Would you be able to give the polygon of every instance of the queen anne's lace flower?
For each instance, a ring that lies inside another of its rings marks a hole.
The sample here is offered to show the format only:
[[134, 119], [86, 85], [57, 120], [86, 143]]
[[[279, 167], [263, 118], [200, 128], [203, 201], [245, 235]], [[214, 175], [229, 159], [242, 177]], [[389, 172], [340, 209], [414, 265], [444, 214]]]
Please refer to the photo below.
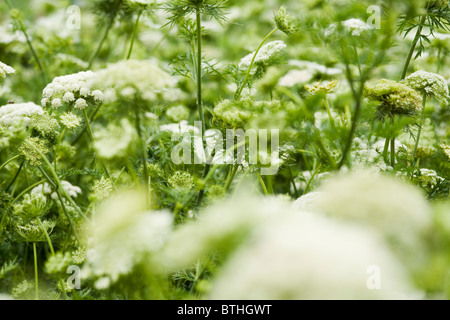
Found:
[[[32, 189], [31, 193], [40, 193], [46, 195], [51, 195], [51, 198], [56, 200], [58, 197], [56, 192], [53, 192], [48, 183], [44, 183], [39, 185]], [[73, 198], [77, 198], [78, 196], [82, 194], [82, 189], [78, 187], [71, 184], [70, 182], [63, 180], [61, 184], [63, 188], [68, 194], [70, 196]]]
[[64, 113], [60, 118], [60, 122], [61, 122], [63, 126], [70, 130], [77, 128], [80, 124], [81, 122], [81, 118], [74, 114], [70, 112], [66, 113]]
[[430, 97], [435, 96], [440, 102], [447, 102], [449, 99], [449, 90], [445, 78], [437, 74], [423, 71], [417, 71], [406, 78], [402, 82], [424, 95]]
[[[278, 41], [273, 41], [266, 44], [262, 46], [255, 58], [254, 63], [254, 67], [260, 65], [264, 66], [269, 65], [271, 61], [275, 58], [279, 56], [282, 50], [286, 48], [286, 44], [280, 40], [276, 40]], [[247, 71], [251, 64], [251, 62], [256, 52], [253, 52], [242, 58], [239, 64], [239, 69]]]
[[[135, 265], [141, 261], [148, 254], [158, 252], [163, 246], [170, 234], [173, 222], [172, 216], [168, 211], [152, 212], [146, 211], [146, 195], [136, 192], [121, 195], [103, 203], [94, 216], [93, 222], [89, 224], [89, 233], [91, 237], [88, 243], [85, 267], [83, 271], [88, 276], [101, 278], [106, 277], [113, 283], [122, 275], [130, 273]], [[99, 286], [103, 288], [109, 285], [108, 280], [103, 280], [104, 284]]]
[[[160, 100], [169, 101], [177, 101], [182, 95], [181, 91], [176, 88], [178, 81], [176, 77], [173, 77], [164, 71], [151, 61], [147, 61], [127, 60], [112, 64], [106, 68], [96, 72], [96, 76], [91, 79], [88, 86], [92, 90], [96, 88], [101, 88], [105, 93], [105, 102], [110, 103], [114, 102], [118, 99], [130, 100], [137, 98], [152, 102]], [[102, 92], [94, 91], [90, 94], [100, 101], [104, 99]]]
[[278, 29], [285, 33], [289, 35], [290, 34], [296, 32], [298, 28], [298, 22], [296, 18], [288, 14], [285, 6], [281, 6], [276, 12], [274, 16], [274, 20]]
[[365, 90], [365, 94], [369, 99], [381, 102], [378, 108], [379, 113], [384, 116], [401, 115], [411, 115], [422, 109], [422, 98], [418, 92], [404, 84], [391, 80], [381, 79], [373, 86], [366, 86]]
[[0, 79], [1, 79], [5, 78], [7, 74], [12, 74], [16, 72], [17, 71], [13, 68], [1, 62], [0, 63]]
[[87, 108], [87, 100], [100, 101], [102, 100], [98, 98], [101, 95], [95, 91], [91, 92], [91, 88], [87, 87], [87, 82], [95, 76], [95, 73], [91, 71], [86, 71], [54, 78], [52, 82], [46, 86], [43, 91], [43, 98], [41, 102], [44, 107], [50, 104], [55, 110], [63, 105], [63, 102], [68, 103], [75, 102], [75, 107], [79, 109]]
[[42, 108], [31, 102], [28, 103], [10, 104], [0, 107], [0, 126], [10, 126], [18, 122], [23, 121], [26, 125], [30, 122], [32, 115], [37, 114], [42, 115], [44, 112]]
[[[341, 24], [352, 36], [359, 36], [365, 31], [372, 29], [368, 24], [363, 21], [359, 19], [353, 19], [355, 18], [344, 21], [342, 21]], [[325, 32], [325, 36], [335, 35], [337, 32], [337, 26], [336, 24], [332, 24]]]
[[138, 137], [135, 129], [127, 119], [122, 119], [119, 125], [115, 124], [111, 124], [106, 127], [96, 131], [94, 134], [95, 140], [94, 146], [99, 157], [106, 159], [123, 158], [128, 157], [132, 151], [135, 145], [134, 143]]

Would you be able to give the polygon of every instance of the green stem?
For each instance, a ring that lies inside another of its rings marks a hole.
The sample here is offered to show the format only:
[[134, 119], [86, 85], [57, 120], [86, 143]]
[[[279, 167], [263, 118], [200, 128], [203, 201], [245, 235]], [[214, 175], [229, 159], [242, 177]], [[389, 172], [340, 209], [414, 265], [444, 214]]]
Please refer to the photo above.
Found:
[[98, 55], [103, 45], [106, 40], [111, 29], [113, 25], [115, 20], [115, 16], [113, 17], [111, 17], [106, 27], [99, 43], [96, 49], [89, 59], [89, 63], [87, 69], [91, 69], [92, 66], [94, 61]]
[[16, 159], [22, 155], [17, 155], [13, 157], [8, 160], [3, 164], [0, 167], [0, 171], [5, 167], [11, 162], [15, 160]]
[[408, 55], [403, 68], [402, 70], [401, 79], [402, 80], [406, 77], [407, 71], [410, 63], [417, 44], [420, 38], [424, 25], [427, 16], [425, 15], [421, 18], [419, 26], [412, 44], [411, 45]]
[[143, 12], [142, 8], [141, 10], [139, 10], [136, 20], [133, 30], [132, 36], [130, 42], [128, 53], [126, 59], [127, 60], [129, 60], [131, 56], [135, 40], [137, 32], [139, 21], [141, 16]]
[[298, 190], [293, 177], [291, 167], [288, 167], [289, 174], [290, 180], [293, 186], [294, 192], [294, 196], [297, 197], [298, 197]]
[[269, 32], [268, 34], [263, 40], [256, 51], [253, 57], [250, 65], [248, 69], [245, 77], [241, 85], [238, 89], [235, 94], [235, 99], [239, 99], [243, 90], [244, 89], [246, 85], [252, 69], [253, 67], [254, 62], [257, 56], [257, 55], [264, 44], [272, 34], [274, 34], [278, 29], [278, 27]]
[[[33, 46], [29, 36], [26, 31], [26, 29], [21, 19], [17, 18], [18, 19], [14, 19], [18, 22], [20, 29], [24, 35], [28, 46], [36, 62], [41, 73], [42, 79], [44, 85], [48, 83], [47, 76], [46, 72], [41, 61], [36, 52]], [[9, 8], [9, 10], [13, 10], [14, 8], [10, 2], [9, 0], [6, 0], [6, 3]]]
[[47, 179], [43, 179], [31, 185], [24, 190], [16, 197], [15, 196], [14, 200], [10, 203], [13, 204], [24, 195], [29, 191], [39, 185], [45, 182], [46, 180]]
[[226, 182], [225, 189], [226, 193], [228, 191], [233, 181], [239, 167], [239, 164], [234, 164], [233, 168], [232, 169], [231, 173], [228, 178]]
[[24, 165], [25, 161], [26, 160], [23, 160], [18, 169], [15, 175], [12, 180], [9, 184], [5, 190], [6, 191], [15, 183]]
[[391, 139], [390, 154], [391, 152], [391, 166], [394, 167], [395, 165], [395, 155], [396, 157], [395, 148], [395, 137], [394, 135]]
[[[86, 109], [83, 109], [82, 111], [84, 119], [86, 123], [86, 127], [91, 140], [93, 144], [95, 144], [95, 140], [90, 124], [89, 119], [87, 115]], [[100, 159], [99, 158], [100, 163], [103, 168], [104, 171], [108, 178], [112, 181], [110, 174], [106, 166], [102, 160]]]
[[388, 155], [389, 149], [390, 139], [391, 138], [387, 137], [386, 136], [385, 143], [383, 151], [383, 157], [385, 161], [386, 165], [388, 162]]
[[329, 104], [328, 99], [326, 96], [324, 100], [325, 102], [325, 104], [329, 118], [330, 123], [331, 127], [335, 130], [336, 129], [335, 124], [334, 118], [332, 117], [331, 110]]
[[[79, 213], [82, 216], [87, 220], [89, 220], [86, 216], [78, 206], [73, 200], [72, 198], [62, 186], [61, 182], [53, 167], [46, 156], [42, 152], [39, 148], [38, 148], [32, 143], [27, 142], [27, 143], [32, 149], [36, 151], [43, 160], [49, 169], [54, 179], [57, 186], [57, 191], [59, 192], [58, 187], [60, 190], [68, 200], [71, 204]], [[53, 185], [53, 181], [49, 181], [49, 183]]]
[[202, 99], [202, 48], [201, 21], [201, 17], [200, 8], [198, 7], [196, 12], [197, 34], [197, 103], [200, 120], [202, 123], [202, 131], [202, 138], [206, 130], [206, 126], [204, 118], [203, 104]]
[[419, 126], [416, 140], [413, 153], [413, 161], [415, 158], [416, 154], [419, 144], [420, 136], [421, 138], [421, 133], [424, 121], [425, 115], [425, 109], [426, 99], [426, 95], [424, 95], [423, 98], [422, 109], [421, 118]]
[[150, 203], [150, 193], [149, 176], [147, 166], [147, 153], [146, 142], [145, 142], [141, 128], [141, 116], [139, 110], [138, 111], [136, 106], [134, 109], [135, 111], [135, 115], [136, 127], [138, 135], [140, 140], [141, 148], [141, 159], [143, 166], [144, 180], [146, 188], [147, 194], [148, 206]]
[[263, 190], [265, 194], [265, 195], [269, 195], [269, 193], [263, 180], [261, 175], [260, 174], [259, 172], [258, 174], [258, 178]]
[[36, 242], [33, 242], [33, 251], [34, 259], [35, 277], [35, 300], [39, 300], [39, 295], [38, 278], [38, 274], [37, 257], [36, 246]]
[[52, 255], [55, 255], [55, 252], [50, 238], [48, 233], [46, 229], [42, 223], [39, 218], [37, 220], [39, 225], [44, 233]]
[[[73, 141], [72, 144], [73, 145], [77, 144], [77, 143], [87, 130], [87, 129], [85, 126]], [[90, 122], [94, 121], [95, 117], [99, 111], [100, 109], [100, 107], [97, 107], [93, 112], [89, 118]]]

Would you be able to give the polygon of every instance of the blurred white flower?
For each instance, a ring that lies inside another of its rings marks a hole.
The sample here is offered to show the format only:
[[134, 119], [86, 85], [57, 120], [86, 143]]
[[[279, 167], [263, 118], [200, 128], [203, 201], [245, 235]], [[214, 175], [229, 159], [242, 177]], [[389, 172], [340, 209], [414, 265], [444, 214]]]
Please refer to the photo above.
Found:
[[149, 254], [158, 252], [164, 245], [171, 231], [173, 219], [169, 212], [150, 212], [146, 210], [145, 193], [137, 192], [128, 192], [111, 198], [101, 205], [94, 215], [92, 224], [88, 226], [89, 243], [88, 244], [85, 268], [91, 276], [100, 277], [96, 285], [101, 288], [105, 288], [109, 283], [105, 278], [109, 279], [113, 284], [121, 275], [125, 275], [132, 271], [133, 267]]
[[40, 115], [44, 114], [43, 108], [37, 105], [32, 102], [27, 103], [11, 104], [5, 105], [0, 107], [0, 126], [10, 126], [18, 122], [22, 121], [26, 126], [30, 122], [31, 118], [35, 113]]
[[[278, 41], [273, 41], [266, 44], [262, 46], [255, 58], [254, 63], [254, 67], [258, 65], [267, 65], [272, 59], [277, 57], [282, 51], [282, 50], [286, 48], [286, 44], [280, 40], [276, 40]], [[238, 66], [242, 70], [247, 71], [250, 65], [255, 54], [255, 51], [242, 58]]]
[[5, 64], [0, 61], [0, 79], [1, 79], [5, 78], [7, 74], [12, 74], [16, 72], [17, 71], [13, 68]]
[[[322, 213], [339, 220], [353, 222], [373, 229], [382, 234], [387, 243], [398, 253], [403, 257], [417, 256], [417, 251], [421, 244], [422, 237], [430, 228], [430, 208], [421, 191], [409, 184], [404, 183], [393, 177], [381, 175], [373, 172], [365, 171], [357, 171], [330, 179], [321, 186], [314, 203], [308, 205], [311, 211]], [[299, 204], [303, 200], [297, 200]]]
[[[404, 269], [377, 237], [365, 229], [354, 225], [348, 225], [306, 213], [295, 214], [278, 211], [272, 219], [268, 219], [264, 225], [254, 232], [250, 241], [237, 250], [227, 262], [214, 281], [210, 299], [248, 299], [252, 300], [299, 299], [398, 299], [417, 298], [418, 296], [409, 283]], [[381, 287], [377, 290], [370, 290], [370, 267], [376, 265], [381, 271], [380, 277]]]

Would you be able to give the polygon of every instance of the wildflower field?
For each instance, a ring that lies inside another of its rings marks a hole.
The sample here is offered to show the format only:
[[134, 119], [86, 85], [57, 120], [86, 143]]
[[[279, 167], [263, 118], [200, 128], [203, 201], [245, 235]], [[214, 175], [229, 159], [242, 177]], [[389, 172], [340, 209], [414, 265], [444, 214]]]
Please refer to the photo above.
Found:
[[246, 0], [4, 0], [0, 4], [0, 299], [82, 300], [143, 299], [149, 300], [234, 299], [450, 299], [450, 99], [448, 86], [450, 81], [450, 7], [447, 0]]

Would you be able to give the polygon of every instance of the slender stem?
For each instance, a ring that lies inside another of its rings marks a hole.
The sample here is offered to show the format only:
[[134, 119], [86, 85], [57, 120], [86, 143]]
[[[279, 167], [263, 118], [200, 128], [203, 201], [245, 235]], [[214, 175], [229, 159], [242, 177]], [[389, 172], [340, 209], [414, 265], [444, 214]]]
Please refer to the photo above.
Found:
[[423, 98], [422, 109], [421, 118], [419, 126], [415, 144], [413, 154], [413, 160], [415, 159], [416, 153], [419, 145], [419, 141], [421, 136], [421, 133], [424, 121], [425, 115], [425, 109], [426, 99], [426, 95], [424, 95]]
[[418, 41], [419, 41], [426, 19], [427, 15], [425, 15], [421, 18], [419, 26], [412, 44], [411, 45], [410, 50], [409, 52], [402, 71], [401, 80], [403, 80], [406, 76], [408, 68], [412, 58], [414, 52]]
[[269, 195], [269, 193], [263, 180], [261, 175], [260, 174], [259, 172], [258, 174], [258, 178], [263, 190], [265, 194], [265, 195]]
[[[86, 127], [90, 137], [91, 141], [95, 144], [95, 140], [94, 137], [90, 124], [89, 119], [87, 115], [86, 109], [83, 109], [82, 112], [86, 123]], [[104, 171], [108, 178], [109, 178], [112, 182], [111, 177], [107, 168], [103, 161], [100, 159], [99, 158], [100, 163], [103, 168]]]
[[390, 151], [391, 157], [391, 166], [394, 167], [395, 165], [395, 158], [396, 154], [395, 145], [395, 136], [392, 136], [391, 141]]
[[390, 137], [386, 137], [385, 142], [384, 148], [383, 151], [383, 157], [385, 161], [386, 165], [388, 162], [388, 154], [390, 141]]
[[16, 181], [22, 169], [25, 162], [25, 159], [20, 165], [14, 177], [5, 190], [5, 191], [9, 189]]
[[39, 295], [38, 278], [38, 274], [37, 257], [36, 246], [36, 242], [33, 242], [33, 251], [34, 259], [35, 277], [35, 300], [39, 300]]
[[130, 42], [128, 53], [126, 59], [127, 60], [129, 60], [131, 56], [135, 40], [137, 32], [139, 21], [141, 16], [143, 12], [142, 8], [141, 10], [139, 10], [136, 20], [133, 30], [132, 36]]
[[13, 204], [24, 195], [29, 191], [35, 187], [45, 182], [46, 180], [47, 179], [43, 179], [31, 185], [24, 190], [16, 197], [15, 196], [14, 200], [10, 203]]
[[99, 43], [96, 49], [89, 59], [89, 63], [87, 69], [91, 69], [92, 66], [94, 61], [98, 55], [103, 45], [106, 40], [111, 29], [113, 25], [115, 20], [115, 16], [113, 17], [111, 17], [106, 27]]
[[21, 156], [19, 155], [17, 155], [13, 157], [8, 160], [0, 166], [0, 171], [5, 167], [11, 162], [18, 158], [19, 157]]
[[200, 120], [202, 123], [202, 138], [206, 130], [206, 126], [204, 118], [203, 104], [202, 99], [202, 49], [201, 18], [200, 8], [197, 8], [196, 14], [197, 30], [197, 87], [197, 103]]
[[253, 56], [252, 60], [248, 69], [245, 77], [241, 85], [238, 89], [235, 94], [235, 99], [239, 99], [243, 90], [245, 87], [248, 81], [251, 71], [253, 67], [254, 62], [257, 56], [257, 55], [264, 44], [272, 34], [274, 34], [278, 29], [278, 27], [269, 32], [268, 34], [263, 40], [261, 43]]
[[[17, 18], [18, 19], [15, 19], [18, 23], [21, 30], [25, 37], [28, 46], [36, 62], [41, 73], [43, 83], [46, 84], [48, 83], [47, 79], [47, 75], [42, 63], [33, 46], [29, 36], [26, 31], [26, 29], [21, 19]], [[14, 8], [11, 3], [10, 0], [6, 0], [6, 3], [10, 10], [14, 9]]]
[[39, 225], [44, 233], [52, 255], [55, 255], [55, 252], [50, 238], [48, 233], [46, 229], [42, 223], [39, 218], [37, 220]]
[[141, 115], [137, 107], [134, 108], [135, 114], [136, 127], [140, 142], [142, 151], [141, 154], [141, 159], [143, 167], [144, 179], [145, 186], [146, 186], [148, 205], [150, 204], [150, 198], [149, 200], [150, 193], [149, 176], [147, 166], [147, 152], [146, 143], [143, 137], [143, 134], [141, 128]]
[[294, 191], [294, 196], [297, 197], [298, 197], [298, 192], [297, 187], [295, 183], [295, 181], [293, 177], [291, 167], [288, 167], [289, 174], [291, 183], [292, 183]]
[[[87, 130], [87, 129], [85, 126], [80, 133], [77, 136], [72, 143], [72, 145], [75, 145], [80, 139]], [[94, 121], [95, 117], [99, 111], [100, 109], [100, 107], [97, 107], [94, 111], [89, 118], [90, 122]]]
[[327, 95], [324, 100], [327, 111], [329, 118], [330, 124], [333, 129], [336, 129], [335, 124], [334, 118], [332, 116], [331, 111], [328, 100]]
[[308, 193], [311, 186], [312, 182], [315, 178], [317, 174], [318, 174], [320, 169], [322, 166], [322, 164], [319, 164], [319, 165], [311, 177], [306, 186], [303, 194], [307, 194]]
[[225, 189], [226, 193], [228, 191], [233, 181], [238, 169], [239, 165], [240, 164], [234, 164], [233, 168], [232, 169], [231, 173], [228, 178], [226, 182]]
[[[81, 215], [87, 220], [90, 220], [84, 214], [78, 206], [73, 200], [72, 198], [62, 186], [61, 182], [53, 167], [47, 158], [42, 152], [42, 151], [33, 144], [34, 143], [26, 143], [35, 151], [36, 151], [43, 160], [49, 169], [58, 187], [71, 204], [79, 213]], [[49, 182], [50, 184], [54, 184], [54, 182], [50, 180]]]
[[268, 190], [270, 194], [274, 194], [274, 191], [272, 181], [272, 176], [268, 175], [267, 177], [266, 175], [266, 178]]

